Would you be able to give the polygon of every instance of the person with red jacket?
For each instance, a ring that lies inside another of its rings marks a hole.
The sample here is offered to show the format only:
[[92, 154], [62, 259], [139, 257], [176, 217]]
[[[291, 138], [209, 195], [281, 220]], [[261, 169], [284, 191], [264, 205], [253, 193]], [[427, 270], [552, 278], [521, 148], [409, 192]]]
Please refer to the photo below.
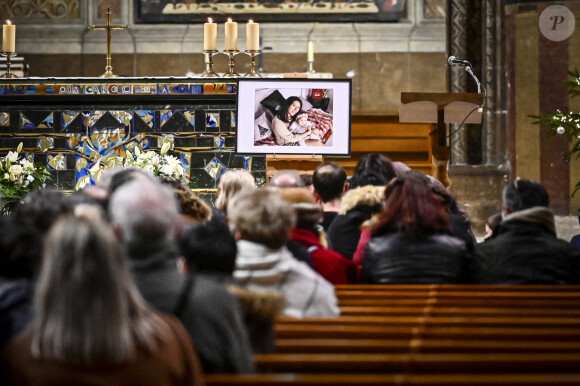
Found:
[[282, 197], [292, 205], [297, 217], [297, 224], [292, 232], [291, 239], [300, 242], [308, 251], [315, 267], [316, 271], [328, 281], [333, 284], [345, 284], [357, 282], [358, 273], [356, 264], [346, 258], [337, 252], [327, 249], [324, 243], [324, 235], [319, 224], [323, 216], [322, 206], [317, 203], [314, 195], [304, 188], [287, 188], [281, 190]]

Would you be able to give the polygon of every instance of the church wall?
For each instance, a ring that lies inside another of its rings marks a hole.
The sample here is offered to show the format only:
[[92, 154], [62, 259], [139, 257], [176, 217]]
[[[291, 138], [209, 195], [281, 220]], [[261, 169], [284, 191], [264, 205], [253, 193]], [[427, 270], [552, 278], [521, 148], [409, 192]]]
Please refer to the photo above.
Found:
[[[579, 68], [580, 36], [577, 22], [575, 30], [569, 38], [560, 42], [548, 40], [540, 32], [538, 26], [540, 13], [546, 8], [557, 2], [545, 2], [536, 4], [506, 6], [506, 28], [514, 28], [507, 33], [508, 93], [509, 116], [507, 131], [507, 147], [511, 178], [525, 178], [540, 182], [546, 186], [551, 197], [551, 207], [559, 214], [576, 214], [580, 205], [580, 194], [570, 198], [570, 193], [580, 176], [580, 160], [563, 161], [562, 155], [570, 146], [562, 135], [548, 140], [545, 135], [547, 128], [534, 124], [529, 115], [537, 115], [543, 113], [553, 113], [557, 109], [577, 111], [580, 104], [577, 98], [569, 99], [564, 81], [568, 78], [567, 72]], [[564, 4], [573, 11], [577, 21], [580, 13], [580, 1], [571, 1]]]

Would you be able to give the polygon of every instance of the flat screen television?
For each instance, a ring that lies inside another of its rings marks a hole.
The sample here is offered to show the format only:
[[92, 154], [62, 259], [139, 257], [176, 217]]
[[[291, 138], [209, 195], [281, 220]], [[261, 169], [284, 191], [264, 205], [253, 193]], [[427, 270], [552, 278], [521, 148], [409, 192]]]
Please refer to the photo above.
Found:
[[351, 79], [239, 79], [237, 106], [237, 137], [236, 152], [244, 154], [297, 154], [320, 155], [350, 155], [351, 92]]

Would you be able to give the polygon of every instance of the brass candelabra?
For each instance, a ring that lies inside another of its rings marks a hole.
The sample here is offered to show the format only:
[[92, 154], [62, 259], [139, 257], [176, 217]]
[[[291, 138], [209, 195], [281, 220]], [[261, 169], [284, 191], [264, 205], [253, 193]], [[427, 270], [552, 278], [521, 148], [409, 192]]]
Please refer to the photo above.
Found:
[[251, 60], [251, 63], [250, 72], [243, 76], [248, 77], [261, 77], [261, 76], [256, 70], [257, 68], [256, 57], [261, 54], [261, 50], [246, 50], [245, 53], [249, 55]]
[[16, 56], [16, 52], [2, 52], [1, 54], [2, 56], [6, 56], [6, 72], [0, 76], [0, 78], [18, 78], [15, 74], [11, 72], [11, 56]]
[[213, 71], [213, 56], [217, 54], [219, 52], [216, 50], [204, 50], [203, 53], [205, 54], [205, 58], [206, 70], [202, 75], [202, 77], [219, 77], [219, 75]]
[[229, 71], [223, 75], [225, 76], [223, 77], [237, 77], [241, 76], [239, 74], [235, 72], [235, 62], [234, 58], [239, 52], [239, 50], [224, 50], [223, 52], [229, 56]]

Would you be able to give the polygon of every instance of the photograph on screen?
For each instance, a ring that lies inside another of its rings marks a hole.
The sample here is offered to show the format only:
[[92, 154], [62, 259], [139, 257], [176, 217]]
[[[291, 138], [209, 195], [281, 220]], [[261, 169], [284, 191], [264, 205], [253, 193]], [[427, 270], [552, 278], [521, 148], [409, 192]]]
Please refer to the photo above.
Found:
[[288, 154], [317, 154], [348, 155], [350, 142], [351, 80], [300, 80], [274, 79], [272, 80], [240, 80], [238, 87], [238, 118], [237, 153]]

